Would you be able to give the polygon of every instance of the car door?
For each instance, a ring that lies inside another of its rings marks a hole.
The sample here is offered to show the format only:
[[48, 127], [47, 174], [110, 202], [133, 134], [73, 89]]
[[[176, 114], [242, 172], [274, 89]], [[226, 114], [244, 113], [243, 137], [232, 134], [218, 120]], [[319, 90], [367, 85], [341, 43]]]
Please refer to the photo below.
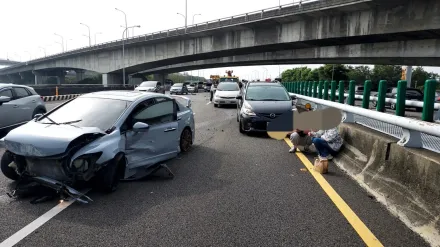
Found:
[[6, 88], [4, 89], [0, 89], [0, 96], [4, 96], [8, 97], [12, 100], [4, 104], [0, 105], [0, 116], [8, 116], [6, 117], [1, 117], [0, 120], [0, 129], [17, 123], [20, 120], [17, 120], [17, 116], [15, 114], [15, 109], [17, 108], [14, 108], [15, 103], [13, 101], [13, 93], [11, 89], [10, 88]]
[[[157, 163], [174, 157], [177, 155], [178, 147], [178, 128], [176, 108], [172, 99], [162, 100], [150, 99], [141, 103], [140, 103], [130, 115], [127, 120], [127, 126], [131, 126], [126, 132], [126, 156], [128, 161], [128, 165], [130, 169], [141, 166], [149, 165], [153, 165]], [[149, 127], [145, 132], [137, 132], [133, 131], [132, 127], [136, 122], [148, 123]]]
[[33, 113], [36, 107], [37, 103], [36, 99], [34, 97], [30, 97], [33, 95], [25, 88], [21, 87], [13, 87], [13, 90], [15, 94], [14, 101], [14, 105], [16, 112], [17, 116], [17, 120], [20, 122], [25, 122], [31, 120], [32, 118]]

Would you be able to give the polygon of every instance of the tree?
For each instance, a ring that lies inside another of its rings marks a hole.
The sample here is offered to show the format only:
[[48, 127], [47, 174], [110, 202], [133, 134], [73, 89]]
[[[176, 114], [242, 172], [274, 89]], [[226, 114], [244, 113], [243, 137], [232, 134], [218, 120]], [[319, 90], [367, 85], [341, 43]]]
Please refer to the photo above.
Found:
[[319, 80], [326, 80], [331, 81], [332, 79], [336, 81], [345, 80], [349, 79], [347, 75], [348, 71], [347, 67], [345, 65], [337, 64], [334, 65], [330, 64], [325, 64], [318, 69], [319, 73]]
[[350, 66], [349, 65], [347, 75], [350, 81], [351, 80], [355, 80], [357, 85], [361, 85], [367, 80], [371, 80], [372, 78], [372, 72], [370, 67], [368, 66], [358, 66], [354, 67]]
[[386, 80], [387, 82], [387, 86], [390, 87], [396, 86], [398, 81], [401, 80], [402, 70], [402, 66], [390, 65], [375, 65], [373, 69], [373, 74], [372, 78], [373, 88], [377, 88], [378, 82], [381, 80]]

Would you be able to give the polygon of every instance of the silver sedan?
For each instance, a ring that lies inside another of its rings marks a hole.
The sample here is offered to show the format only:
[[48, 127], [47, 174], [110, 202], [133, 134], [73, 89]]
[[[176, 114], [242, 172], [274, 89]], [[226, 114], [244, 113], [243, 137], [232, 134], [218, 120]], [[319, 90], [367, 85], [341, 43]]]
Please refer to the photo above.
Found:
[[33, 120], [22, 126], [11, 131], [2, 141], [6, 151], [1, 160], [1, 169], [4, 175], [13, 180], [30, 179], [58, 191], [64, 189], [68, 195], [82, 197], [71, 186], [81, 181], [96, 181], [96, 186], [106, 192], [111, 192], [116, 190], [119, 180], [124, 179], [135, 179], [146, 176], [157, 168], [164, 161], [176, 157], [179, 153], [188, 151], [194, 141], [195, 133], [194, 117], [190, 99], [180, 96], [170, 96], [156, 93], [113, 91], [101, 92], [86, 94], [67, 102], [44, 115], [39, 115]]

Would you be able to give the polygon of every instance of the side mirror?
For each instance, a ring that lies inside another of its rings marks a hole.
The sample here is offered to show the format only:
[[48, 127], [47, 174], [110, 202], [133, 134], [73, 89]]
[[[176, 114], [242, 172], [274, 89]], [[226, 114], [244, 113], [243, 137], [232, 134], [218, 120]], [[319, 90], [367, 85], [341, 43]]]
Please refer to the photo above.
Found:
[[0, 105], [2, 105], [4, 103], [10, 102], [11, 100], [11, 98], [6, 96], [0, 96]]
[[242, 100], [242, 95], [239, 95], [235, 97], [237, 98], [235, 99]]
[[133, 127], [133, 130], [136, 132], [145, 132], [149, 129], [149, 125], [145, 123], [140, 122], [136, 122]]
[[34, 117], [35, 121], [36, 120], [43, 116], [45, 114], [38, 113], [40, 114], [36, 114]]

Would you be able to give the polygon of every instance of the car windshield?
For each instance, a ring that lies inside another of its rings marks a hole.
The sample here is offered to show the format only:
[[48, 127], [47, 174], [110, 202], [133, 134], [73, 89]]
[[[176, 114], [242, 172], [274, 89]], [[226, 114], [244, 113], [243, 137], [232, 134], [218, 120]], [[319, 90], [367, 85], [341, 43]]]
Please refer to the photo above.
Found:
[[246, 100], [255, 101], [290, 101], [291, 99], [290, 97], [284, 88], [285, 87], [275, 86], [251, 86], [247, 88], [246, 93]]
[[130, 104], [130, 102], [121, 100], [109, 99], [80, 97], [80, 98], [75, 99], [51, 113], [39, 121], [40, 123], [51, 124], [71, 124], [78, 127], [96, 127], [104, 131], [105, 131], [112, 127], [115, 122]]
[[147, 81], [149, 82], [144, 82], [140, 84], [140, 87], [155, 87], [157, 83], [158, 82], [152, 81]]
[[177, 83], [172, 86], [173, 87], [181, 87], [184, 85], [181, 83]]
[[239, 79], [237, 78], [220, 78], [220, 82], [239, 82]]
[[217, 90], [222, 91], [239, 91], [239, 88], [237, 83], [220, 83], [217, 88]]

